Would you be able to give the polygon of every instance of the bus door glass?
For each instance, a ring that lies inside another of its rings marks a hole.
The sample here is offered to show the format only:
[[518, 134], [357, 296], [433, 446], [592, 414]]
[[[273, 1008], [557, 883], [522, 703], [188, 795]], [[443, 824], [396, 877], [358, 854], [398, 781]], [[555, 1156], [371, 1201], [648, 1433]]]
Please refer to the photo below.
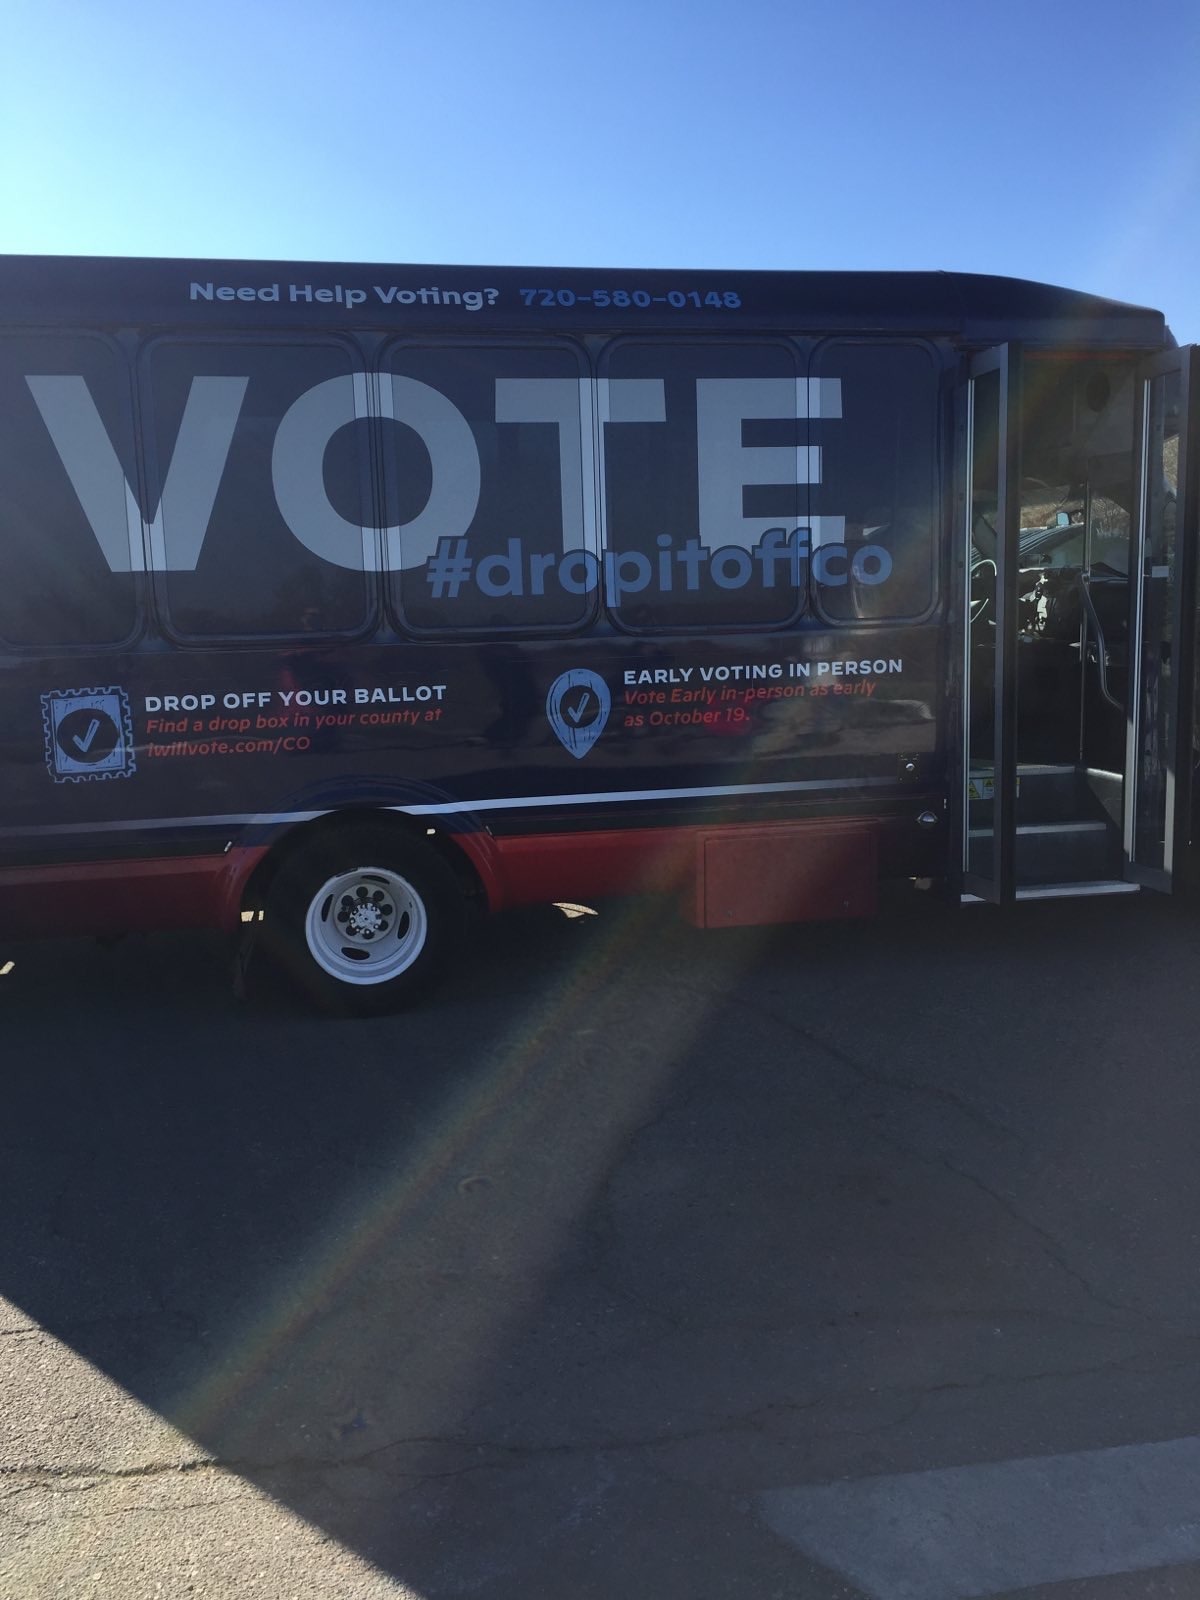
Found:
[[1191, 797], [1194, 636], [1193, 602], [1196, 511], [1194, 420], [1188, 427], [1197, 392], [1197, 349], [1193, 347], [1154, 357], [1141, 368], [1137, 464], [1138, 508], [1135, 542], [1127, 756], [1125, 832], [1126, 875], [1134, 881], [1164, 890], [1171, 887], [1187, 835]]
[[963, 640], [962, 887], [965, 896], [995, 902], [1011, 900], [1014, 894], [1016, 746], [1015, 644], [1019, 434], [1018, 430], [1019, 354], [1012, 346], [1000, 346], [976, 355], [971, 361], [965, 392], [965, 530], [967, 576], [964, 588]]

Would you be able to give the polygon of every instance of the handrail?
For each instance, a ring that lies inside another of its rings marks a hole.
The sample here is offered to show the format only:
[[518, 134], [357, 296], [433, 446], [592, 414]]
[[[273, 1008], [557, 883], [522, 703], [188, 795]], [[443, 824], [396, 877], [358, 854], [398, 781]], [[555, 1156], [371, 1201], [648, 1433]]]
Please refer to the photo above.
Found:
[[1086, 617], [1094, 628], [1096, 636], [1100, 691], [1105, 701], [1119, 711], [1124, 711], [1124, 706], [1111, 692], [1108, 684], [1107, 665], [1107, 648], [1104, 630], [1090, 592], [1090, 582], [1086, 574], [1081, 571], [1078, 576]]

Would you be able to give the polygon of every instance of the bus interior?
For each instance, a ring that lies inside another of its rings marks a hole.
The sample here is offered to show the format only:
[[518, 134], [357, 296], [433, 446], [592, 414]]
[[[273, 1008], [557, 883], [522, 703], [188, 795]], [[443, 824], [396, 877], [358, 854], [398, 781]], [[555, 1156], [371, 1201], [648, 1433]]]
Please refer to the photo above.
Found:
[[[1015, 772], [1011, 871], [1017, 894], [1133, 889], [1123, 870], [1124, 851], [1160, 867], [1165, 853], [1165, 761], [1169, 730], [1175, 506], [1179, 464], [1180, 396], [1168, 380], [1148, 385], [1143, 452], [1150, 471], [1136, 458], [1138, 374], [1137, 360], [1025, 351], [1014, 410], [1018, 439], [1005, 443], [1001, 366], [974, 379], [967, 442], [970, 543], [966, 609], [966, 873], [995, 878], [997, 754], [1005, 737], [997, 719], [1007, 717]], [[1000, 521], [1006, 465], [1011, 503], [1004, 510], [1017, 536], [1005, 562]], [[1127, 789], [1134, 768], [1139, 786], [1133, 845], [1126, 837]], [[1141, 743], [1130, 737], [1130, 677], [1142, 697]], [[1144, 493], [1145, 542], [1139, 562], [1136, 546], [1139, 494]], [[1128, 645], [1137, 622], [1144, 660], [1131, 664]], [[1007, 631], [1008, 657], [1001, 647], [1000, 630]]]

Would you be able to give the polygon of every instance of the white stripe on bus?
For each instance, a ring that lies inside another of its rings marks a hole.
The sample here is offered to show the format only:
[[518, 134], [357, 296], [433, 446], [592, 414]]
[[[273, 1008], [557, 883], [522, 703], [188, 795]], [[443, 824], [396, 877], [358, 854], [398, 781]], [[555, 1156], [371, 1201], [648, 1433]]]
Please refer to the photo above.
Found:
[[[891, 778], [876, 777], [856, 779], [808, 780], [750, 785], [731, 785], [528, 796], [365, 807], [416, 816], [455, 815], [489, 811], [640, 802], [855, 789], [893, 785]], [[0, 828], [0, 837], [16, 837], [30, 834], [53, 835], [193, 827], [249, 826], [308, 821], [347, 807], [251, 814], [236, 814], [36, 825], [23, 828]]]

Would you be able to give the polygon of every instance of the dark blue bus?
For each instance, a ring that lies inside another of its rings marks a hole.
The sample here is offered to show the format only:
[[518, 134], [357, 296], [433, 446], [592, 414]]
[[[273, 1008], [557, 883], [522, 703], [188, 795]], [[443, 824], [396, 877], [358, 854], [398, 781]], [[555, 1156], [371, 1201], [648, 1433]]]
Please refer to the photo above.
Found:
[[323, 1005], [373, 1011], [411, 1000], [453, 956], [466, 910], [655, 890], [704, 927], [869, 915], [884, 879], [937, 879], [962, 899], [991, 900], [1173, 888], [1187, 881], [1194, 824], [1196, 353], [1176, 347], [1160, 313], [1032, 282], [941, 273], [699, 273], [0, 257], [0, 927], [11, 936], [260, 923], [266, 948]]

